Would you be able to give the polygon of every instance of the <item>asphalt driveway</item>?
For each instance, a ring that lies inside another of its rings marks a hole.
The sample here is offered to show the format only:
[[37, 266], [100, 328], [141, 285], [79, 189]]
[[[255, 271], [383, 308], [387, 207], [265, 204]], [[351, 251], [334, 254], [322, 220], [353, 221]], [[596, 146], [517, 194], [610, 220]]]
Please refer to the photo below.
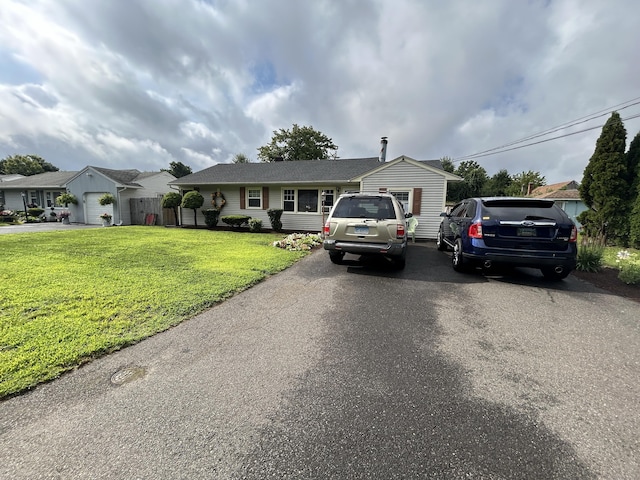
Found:
[[412, 244], [406, 269], [400, 273], [379, 262], [363, 263], [348, 255], [346, 265], [332, 265], [322, 250], [247, 291], [166, 332], [94, 362], [26, 394], [0, 403], [0, 478], [24, 479], [43, 478], [165, 479], [224, 478], [595, 478], [640, 479], [640, 382], [640, 310], [638, 304], [604, 293], [573, 277], [556, 284], [546, 283], [536, 271], [523, 270], [502, 278], [453, 273], [446, 254], [437, 251], [433, 244]]

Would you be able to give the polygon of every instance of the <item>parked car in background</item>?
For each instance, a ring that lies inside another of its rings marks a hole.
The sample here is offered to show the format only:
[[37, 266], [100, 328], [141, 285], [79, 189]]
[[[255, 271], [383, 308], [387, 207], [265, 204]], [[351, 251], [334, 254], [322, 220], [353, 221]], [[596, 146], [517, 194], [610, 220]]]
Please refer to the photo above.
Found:
[[577, 243], [577, 228], [565, 212], [551, 200], [515, 197], [494, 197], [492, 198], [472, 198], [466, 199], [454, 206], [449, 213], [442, 213], [443, 220], [438, 232], [436, 243], [439, 250], [452, 249], [452, 266], [455, 271], [464, 271], [473, 267], [491, 268], [492, 266], [505, 265], [538, 268], [547, 279], [559, 280], [565, 278], [576, 267]]
[[383, 256], [392, 260], [399, 269], [404, 268], [406, 262], [407, 240], [405, 213], [401, 204], [393, 195], [385, 193], [374, 194], [358, 193], [347, 193], [339, 196], [330, 212], [323, 229], [323, 248], [328, 251], [331, 262], [338, 264], [342, 262], [345, 253]]

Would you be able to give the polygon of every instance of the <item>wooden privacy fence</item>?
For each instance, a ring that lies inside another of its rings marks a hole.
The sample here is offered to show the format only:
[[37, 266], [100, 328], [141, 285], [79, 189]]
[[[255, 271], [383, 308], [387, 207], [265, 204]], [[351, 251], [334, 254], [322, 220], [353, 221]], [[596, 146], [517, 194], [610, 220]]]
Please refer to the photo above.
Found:
[[130, 203], [131, 225], [175, 225], [175, 219], [173, 209], [163, 209], [161, 206], [161, 198], [131, 198]]

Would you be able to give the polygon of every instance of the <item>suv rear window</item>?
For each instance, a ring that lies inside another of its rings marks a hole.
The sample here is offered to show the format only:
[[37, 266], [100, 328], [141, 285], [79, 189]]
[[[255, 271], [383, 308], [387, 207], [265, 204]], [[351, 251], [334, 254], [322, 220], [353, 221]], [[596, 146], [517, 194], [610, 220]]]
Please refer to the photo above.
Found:
[[547, 200], [526, 200], [511, 199], [507, 200], [495, 200], [483, 201], [483, 215], [488, 214], [494, 218], [517, 218], [522, 219], [549, 218], [558, 220], [562, 219], [561, 210], [554, 208], [554, 202]]
[[356, 197], [347, 197], [340, 199], [332, 215], [333, 218], [366, 218], [389, 219], [395, 219], [395, 213], [391, 199], [387, 198], [372, 196], [374, 197], [365, 197], [360, 196]]

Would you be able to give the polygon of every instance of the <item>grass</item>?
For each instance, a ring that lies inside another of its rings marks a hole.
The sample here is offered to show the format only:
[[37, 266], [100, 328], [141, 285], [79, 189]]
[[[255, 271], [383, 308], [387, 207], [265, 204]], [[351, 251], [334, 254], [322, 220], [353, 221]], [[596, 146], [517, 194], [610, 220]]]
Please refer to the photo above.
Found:
[[294, 263], [306, 253], [273, 248], [272, 243], [283, 235], [224, 232], [193, 229], [169, 229], [161, 227], [125, 227], [36, 233], [5, 234], [0, 236], [0, 283], [2, 290], [0, 297], [0, 399], [57, 377], [62, 373], [98, 356], [134, 343], [177, 324]]

